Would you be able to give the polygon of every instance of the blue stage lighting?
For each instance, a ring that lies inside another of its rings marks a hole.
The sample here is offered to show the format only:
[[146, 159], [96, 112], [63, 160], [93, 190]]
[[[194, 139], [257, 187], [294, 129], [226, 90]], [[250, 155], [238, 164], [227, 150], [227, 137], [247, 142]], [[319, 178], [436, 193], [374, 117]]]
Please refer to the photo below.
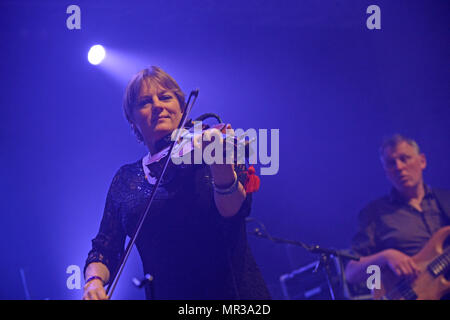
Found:
[[106, 53], [104, 48], [100, 45], [93, 45], [89, 51], [88, 56], [88, 60], [91, 64], [96, 65], [100, 64], [103, 60], [105, 57]]

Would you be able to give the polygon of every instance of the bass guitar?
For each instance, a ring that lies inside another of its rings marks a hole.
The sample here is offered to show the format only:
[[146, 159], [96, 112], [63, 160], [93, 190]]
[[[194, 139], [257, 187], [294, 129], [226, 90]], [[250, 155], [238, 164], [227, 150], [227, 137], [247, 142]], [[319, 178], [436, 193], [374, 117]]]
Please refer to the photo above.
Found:
[[405, 278], [401, 278], [397, 276], [387, 267], [381, 269], [381, 285], [380, 289], [373, 289], [373, 295], [374, 299], [413, 300], [437, 300], [450, 291], [450, 282], [445, 277], [446, 273], [450, 273], [450, 245], [446, 249], [444, 245], [450, 234], [450, 226], [446, 226], [438, 230], [427, 243], [421, 251], [414, 256], [412, 258], [421, 271], [421, 272], [413, 282], [409, 281]]

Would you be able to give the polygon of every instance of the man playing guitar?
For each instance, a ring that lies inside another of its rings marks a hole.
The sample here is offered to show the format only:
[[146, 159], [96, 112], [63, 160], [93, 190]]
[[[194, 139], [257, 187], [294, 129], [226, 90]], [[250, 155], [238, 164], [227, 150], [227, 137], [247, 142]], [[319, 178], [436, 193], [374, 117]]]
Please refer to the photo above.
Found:
[[[416, 256], [427, 244], [435, 232], [450, 224], [450, 191], [435, 189], [423, 183], [423, 171], [427, 166], [426, 158], [414, 140], [397, 134], [384, 141], [380, 149], [380, 158], [387, 177], [393, 187], [390, 194], [368, 204], [359, 214], [359, 224], [358, 231], [352, 241], [352, 250], [361, 257], [359, 261], [350, 261], [346, 267], [345, 275], [349, 283], [365, 282], [368, 276], [366, 272], [368, 265], [378, 265], [381, 269], [381, 282], [392, 279], [389, 274], [412, 285], [421, 275], [427, 272], [427, 264], [420, 263]], [[404, 299], [429, 298], [430, 296], [415, 294], [394, 297]], [[446, 240], [442, 238], [435, 255], [441, 252]], [[383, 281], [383, 271], [385, 276]], [[445, 272], [449, 273], [447, 268]]]

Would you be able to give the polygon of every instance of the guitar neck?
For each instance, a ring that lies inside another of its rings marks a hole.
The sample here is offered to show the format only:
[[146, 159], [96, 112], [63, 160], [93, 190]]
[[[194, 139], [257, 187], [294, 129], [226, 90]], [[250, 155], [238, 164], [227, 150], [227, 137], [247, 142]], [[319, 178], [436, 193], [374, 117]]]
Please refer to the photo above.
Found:
[[450, 247], [448, 247], [442, 254], [437, 257], [427, 266], [427, 270], [435, 277], [437, 277], [442, 274], [449, 270], [450, 264]]

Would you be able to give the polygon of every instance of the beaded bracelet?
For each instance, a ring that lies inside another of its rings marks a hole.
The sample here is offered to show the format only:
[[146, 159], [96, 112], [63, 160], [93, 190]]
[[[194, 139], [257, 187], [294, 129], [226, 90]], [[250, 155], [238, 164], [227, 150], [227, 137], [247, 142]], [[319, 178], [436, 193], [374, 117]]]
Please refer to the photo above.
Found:
[[238, 180], [236, 172], [234, 172], [234, 181], [232, 185], [230, 187], [226, 188], [218, 188], [215, 184], [213, 179], [212, 183], [215, 191], [216, 192], [221, 195], [227, 195], [231, 194], [237, 190], [238, 188], [238, 186], [239, 180]]
[[97, 279], [101, 281], [104, 287], [105, 283], [101, 277], [99, 276], [92, 276], [85, 281], [85, 285], [91, 281]]

